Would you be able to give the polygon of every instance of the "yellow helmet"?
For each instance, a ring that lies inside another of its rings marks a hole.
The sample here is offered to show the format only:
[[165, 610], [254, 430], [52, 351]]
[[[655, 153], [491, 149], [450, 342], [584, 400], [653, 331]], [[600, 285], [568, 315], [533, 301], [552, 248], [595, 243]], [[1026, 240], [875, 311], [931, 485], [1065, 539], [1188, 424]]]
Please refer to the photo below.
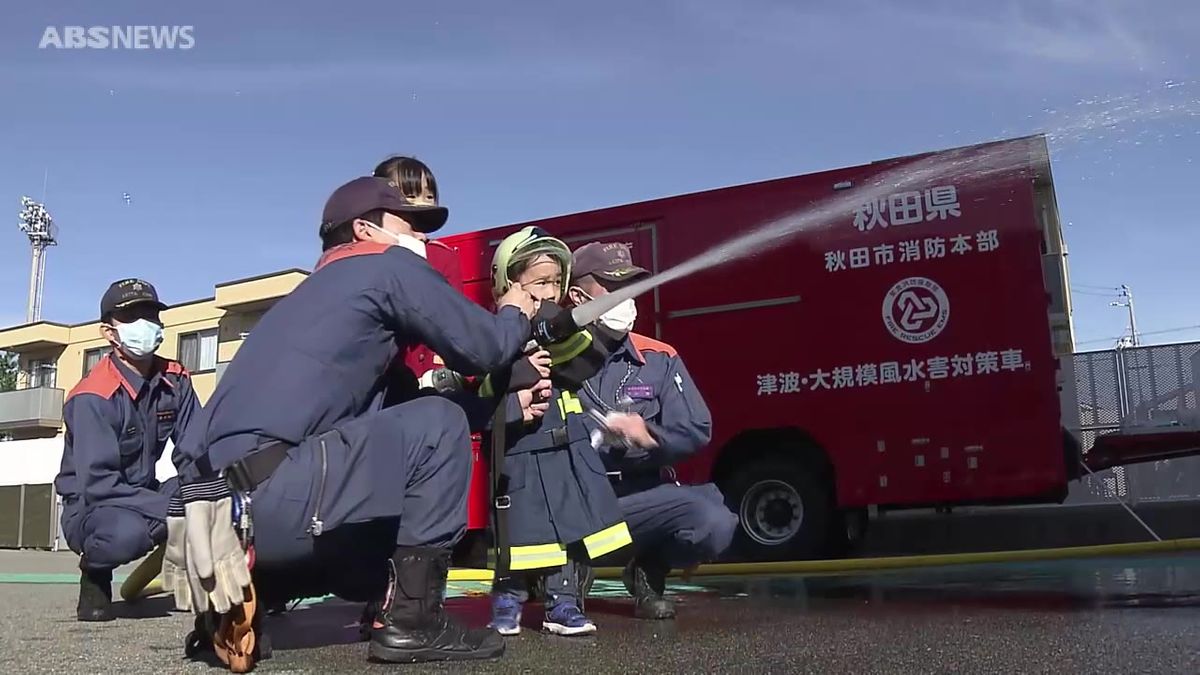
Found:
[[498, 298], [508, 291], [512, 284], [510, 274], [514, 266], [520, 262], [530, 260], [540, 255], [547, 255], [558, 262], [562, 271], [563, 285], [556, 301], [560, 301], [571, 272], [572, 255], [568, 246], [539, 227], [527, 226], [502, 239], [493, 256], [491, 270], [493, 295]]

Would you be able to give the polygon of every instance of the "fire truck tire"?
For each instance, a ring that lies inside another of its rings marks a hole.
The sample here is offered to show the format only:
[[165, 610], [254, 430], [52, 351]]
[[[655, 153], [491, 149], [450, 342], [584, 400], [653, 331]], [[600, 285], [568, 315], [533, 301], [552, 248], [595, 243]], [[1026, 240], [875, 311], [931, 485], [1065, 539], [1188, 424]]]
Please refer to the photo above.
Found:
[[773, 561], [815, 558], [827, 555], [831, 540], [830, 530], [837, 522], [831, 488], [820, 471], [811, 469], [803, 460], [776, 455], [763, 458], [741, 468], [731, 476], [724, 489], [729, 507], [738, 515], [740, 524], [732, 548], [736, 559], [756, 561]]

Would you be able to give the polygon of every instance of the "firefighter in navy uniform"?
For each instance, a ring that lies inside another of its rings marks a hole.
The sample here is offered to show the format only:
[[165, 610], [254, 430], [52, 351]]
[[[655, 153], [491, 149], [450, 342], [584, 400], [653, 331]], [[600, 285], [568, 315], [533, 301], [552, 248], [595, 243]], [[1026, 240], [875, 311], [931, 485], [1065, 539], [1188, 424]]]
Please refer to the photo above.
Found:
[[[438, 204], [434, 176], [424, 164], [410, 158], [396, 180], [365, 176], [339, 187], [327, 201], [320, 231], [324, 252], [314, 272], [264, 315], [223, 375], [195, 431], [184, 438], [183, 451], [195, 462], [180, 473], [187, 546], [185, 556], [166, 555], [173, 565], [185, 565], [193, 610], [233, 616], [258, 582], [301, 593], [330, 592], [355, 601], [373, 601], [375, 591], [355, 578], [358, 571], [383, 566], [389, 575], [385, 601], [372, 625], [368, 652], [372, 659], [401, 662], [493, 658], [503, 654], [504, 643], [493, 631], [461, 628], [447, 616], [443, 605], [450, 549], [465, 531], [471, 454], [468, 417], [462, 407], [440, 396], [428, 396], [383, 408], [386, 372], [398, 353], [417, 343], [427, 345], [458, 372], [473, 376], [509, 366], [529, 338], [533, 301], [519, 285], [502, 298], [494, 315], [469, 301], [413, 251], [413, 240], [444, 225], [448, 211]], [[245, 572], [247, 562], [227, 515], [230, 501], [249, 495], [255, 582]], [[389, 532], [391, 540], [379, 541], [379, 532]]]
[[175, 478], [159, 484], [154, 469], [169, 439], [177, 445], [200, 409], [189, 375], [180, 363], [154, 355], [162, 341], [161, 310], [166, 309], [152, 285], [139, 279], [126, 279], [111, 284], [100, 302], [101, 334], [113, 347], [69, 393], [64, 404], [65, 439], [60, 471], [54, 487], [63, 500], [61, 523], [69, 548], [81, 556], [81, 578], [77, 617], [81, 621], [112, 621], [112, 569], [138, 559], [167, 539], [166, 519], [169, 498], [176, 490]]
[[[580, 395], [585, 405], [605, 416], [604, 425], [589, 421], [603, 440], [600, 450], [634, 542], [634, 557], [626, 567], [623, 577], [627, 591], [635, 598], [635, 614], [640, 618], [661, 619], [674, 617], [673, 604], [664, 597], [665, 578], [672, 568], [689, 568], [719, 556], [730, 545], [738, 524], [737, 516], [728, 509], [716, 485], [679, 485], [670, 466], [705, 446], [711, 438], [711, 416], [705, 402], [674, 347], [630, 331], [636, 319], [636, 306], [631, 298], [604, 314], [589, 329], [606, 357], [600, 371], [587, 379]], [[647, 274], [646, 270], [633, 264], [629, 249], [622, 243], [590, 243], [575, 250], [568, 297], [575, 306], [620, 288]]]

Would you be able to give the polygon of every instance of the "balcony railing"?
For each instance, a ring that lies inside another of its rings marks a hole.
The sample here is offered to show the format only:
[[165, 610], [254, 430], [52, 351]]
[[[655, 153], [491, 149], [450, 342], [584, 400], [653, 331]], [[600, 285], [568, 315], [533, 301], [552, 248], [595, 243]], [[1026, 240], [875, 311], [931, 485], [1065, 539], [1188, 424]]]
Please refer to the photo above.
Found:
[[62, 425], [64, 394], [62, 389], [47, 387], [36, 387], [0, 393], [0, 431], [37, 428], [46, 429], [56, 429]]

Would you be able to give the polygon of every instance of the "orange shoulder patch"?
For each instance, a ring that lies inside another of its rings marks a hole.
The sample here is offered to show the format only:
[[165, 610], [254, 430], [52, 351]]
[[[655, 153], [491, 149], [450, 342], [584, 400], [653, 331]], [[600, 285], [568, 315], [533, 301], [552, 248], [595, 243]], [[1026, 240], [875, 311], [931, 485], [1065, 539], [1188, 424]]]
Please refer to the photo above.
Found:
[[97, 395], [107, 400], [111, 398], [119, 388], [124, 387], [132, 398], [136, 395], [131, 386], [120, 373], [113, 362], [111, 354], [106, 354], [78, 384], [69, 392], [64, 401], [81, 394], [90, 394]]
[[652, 352], [663, 353], [670, 357], [676, 357], [677, 353], [676, 349], [668, 344], [643, 335], [631, 332], [629, 337], [634, 348], [639, 352]]
[[331, 263], [341, 259], [363, 255], [381, 254], [388, 249], [391, 245], [368, 241], [356, 241], [354, 242], [337, 246], [326, 251], [319, 260], [314, 271], [318, 270]]

